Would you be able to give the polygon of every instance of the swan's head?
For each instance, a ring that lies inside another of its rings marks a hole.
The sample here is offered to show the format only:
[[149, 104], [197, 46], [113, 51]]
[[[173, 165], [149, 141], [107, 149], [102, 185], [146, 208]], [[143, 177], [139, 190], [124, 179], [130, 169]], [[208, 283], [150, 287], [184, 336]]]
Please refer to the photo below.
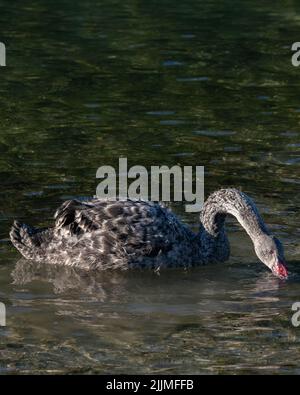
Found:
[[287, 269], [285, 264], [284, 253], [283, 247], [281, 243], [275, 236], [265, 234], [258, 236], [254, 242], [254, 246], [256, 254], [261, 261], [271, 270], [274, 275], [282, 279], [287, 279], [288, 275]]

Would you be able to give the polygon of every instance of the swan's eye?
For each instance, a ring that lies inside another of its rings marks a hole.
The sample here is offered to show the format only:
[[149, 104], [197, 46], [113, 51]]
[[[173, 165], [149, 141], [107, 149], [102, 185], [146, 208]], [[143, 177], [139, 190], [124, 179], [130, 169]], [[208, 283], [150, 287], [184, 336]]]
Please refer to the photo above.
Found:
[[270, 255], [274, 254], [275, 250], [274, 249], [270, 249], [272, 250], [269, 250], [269, 254], [272, 254]]

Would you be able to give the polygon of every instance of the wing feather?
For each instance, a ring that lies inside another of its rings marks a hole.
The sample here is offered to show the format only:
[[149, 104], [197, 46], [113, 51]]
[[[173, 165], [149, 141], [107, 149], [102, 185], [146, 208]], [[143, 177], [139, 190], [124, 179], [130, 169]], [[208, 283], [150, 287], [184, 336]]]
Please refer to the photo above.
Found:
[[116, 255], [122, 253], [131, 260], [135, 260], [141, 257], [155, 257], [172, 249], [174, 245], [184, 238], [190, 236], [190, 230], [183, 225], [173, 213], [166, 208], [157, 203], [142, 201], [117, 201], [95, 200], [88, 202], [82, 202], [78, 200], [70, 200], [65, 202], [57, 211], [55, 215], [55, 225], [58, 231], [65, 233], [66, 236], [81, 235], [78, 242], [92, 243], [93, 249], [98, 248], [108, 260], [110, 255]]

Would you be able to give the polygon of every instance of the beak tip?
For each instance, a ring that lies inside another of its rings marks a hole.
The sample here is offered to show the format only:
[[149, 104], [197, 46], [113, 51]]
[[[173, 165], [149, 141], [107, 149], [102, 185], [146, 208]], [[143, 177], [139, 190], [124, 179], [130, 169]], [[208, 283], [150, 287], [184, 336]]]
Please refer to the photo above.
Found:
[[274, 274], [281, 279], [287, 279], [288, 277], [288, 272], [286, 266], [282, 262], [278, 262], [276, 266], [273, 271]]

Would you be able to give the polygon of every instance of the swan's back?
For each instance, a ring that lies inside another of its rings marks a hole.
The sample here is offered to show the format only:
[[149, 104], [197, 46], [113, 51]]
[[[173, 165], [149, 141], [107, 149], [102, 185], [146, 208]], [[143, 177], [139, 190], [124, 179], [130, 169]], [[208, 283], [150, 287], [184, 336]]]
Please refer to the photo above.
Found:
[[35, 229], [15, 221], [10, 234], [13, 243], [26, 259], [45, 260], [52, 263], [59, 263], [91, 269], [98, 268], [126, 268], [134, 266], [145, 267], [145, 266], [156, 267], [163, 265], [185, 265], [184, 261], [191, 252], [191, 248], [195, 235], [168, 209], [160, 204], [146, 201], [134, 201], [130, 200], [122, 201], [94, 200], [87, 202], [83, 202], [76, 200], [68, 200], [57, 211], [55, 215], [55, 227], [44, 230]]

